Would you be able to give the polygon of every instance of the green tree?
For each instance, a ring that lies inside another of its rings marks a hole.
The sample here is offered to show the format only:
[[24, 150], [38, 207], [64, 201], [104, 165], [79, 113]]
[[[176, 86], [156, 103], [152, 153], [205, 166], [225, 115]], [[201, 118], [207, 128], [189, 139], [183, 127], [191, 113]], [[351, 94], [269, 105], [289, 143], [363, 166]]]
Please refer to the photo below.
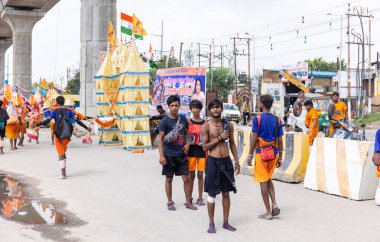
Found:
[[207, 90], [213, 91], [217, 91], [218, 92], [218, 96], [223, 99], [226, 99], [230, 91], [234, 86], [233, 84], [234, 82], [234, 75], [232, 75], [230, 69], [228, 68], [216, 68], [211, 71], [207, 71]]
[[[315, 58], [311, 60], [309, 59], [305, 60], [306, 63], [307, 61], [309, 68], [309, 70], [318, 71], [338, 71], [339, 69], [339, 65], [337, 62], [331, 61], [327, 61], [325, 60], [321, 57], [317, 58]], [[347, 65], [344, 60], [345, 59], [342, 59], [341, 63], [342, 67], [342, 70], [346, 70], [347, 69]]]
[[72, 79], [68, 81], [67, 85], [65, 89], [65, 90], [69, 90], [71, 94], [79, 94], [80, 88], [80, 72], [78, 71]]

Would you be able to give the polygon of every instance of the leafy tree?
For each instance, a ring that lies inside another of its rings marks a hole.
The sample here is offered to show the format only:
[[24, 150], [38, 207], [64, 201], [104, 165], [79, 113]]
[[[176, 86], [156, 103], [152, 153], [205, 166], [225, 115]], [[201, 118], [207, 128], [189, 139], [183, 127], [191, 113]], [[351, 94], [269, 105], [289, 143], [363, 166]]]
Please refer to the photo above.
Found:
[[[211, 71], [207, 71], [207, 90], [213, 91], [217, 91], [218, 92], [218, 96], [223, 99], [226, 99], [231, 89], [233, 89], [234, 85], [234, 75], [232, 75], [229, 68], [216, 68]], [[212, 83], [212, 88], [211, 86]]]
[[80, 88], [80, 72], [78, 71], [72, 79], [68, 81], [67, 85], [65, 89], [66, 90], [70, 90], [70, 93], [73, 94], [79, 94]]
[[[304, 61], [308, 63], [309, 69], [309, 70], [318, 71], [338, 71], [339, 69], [339, 65], [337, 62], [331, 61], [327, 61], [319, 57], [320, 58], [315, 58], [311, 60], [309, 59]], [[343, 58], [341, 62], [342, 68], [342, 70], [346, 70], [347, 69], [347, 65], [344, 60]]]

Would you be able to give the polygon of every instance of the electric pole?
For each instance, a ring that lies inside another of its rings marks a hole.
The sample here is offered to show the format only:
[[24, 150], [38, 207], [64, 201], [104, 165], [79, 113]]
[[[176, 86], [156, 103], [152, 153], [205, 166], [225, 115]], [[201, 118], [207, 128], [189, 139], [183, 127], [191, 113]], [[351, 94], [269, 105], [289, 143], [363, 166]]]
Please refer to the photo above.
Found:
[[182, 52], [183, 42], [181, 42], [180, 45], [179, 62], [180, 66], [182, 66]]

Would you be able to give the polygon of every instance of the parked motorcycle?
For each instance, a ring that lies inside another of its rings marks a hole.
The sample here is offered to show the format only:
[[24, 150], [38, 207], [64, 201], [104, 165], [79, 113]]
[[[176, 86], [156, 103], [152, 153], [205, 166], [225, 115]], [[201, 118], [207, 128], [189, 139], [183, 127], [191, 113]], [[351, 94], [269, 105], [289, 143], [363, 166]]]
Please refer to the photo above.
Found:
[[332, 138], [343, 139], [352, 140], [367, 141], [365, 134], [365, 124], [363, 124], [359, 127], [355, 127], [354, 123], [349, 123], [347, 124], [344, 122], [340, 120], [335, 120], [339, 126], [339, 128], [337, 124], [336, 127], [338, 128], [334, 128], [334, 131], [331, 137]]

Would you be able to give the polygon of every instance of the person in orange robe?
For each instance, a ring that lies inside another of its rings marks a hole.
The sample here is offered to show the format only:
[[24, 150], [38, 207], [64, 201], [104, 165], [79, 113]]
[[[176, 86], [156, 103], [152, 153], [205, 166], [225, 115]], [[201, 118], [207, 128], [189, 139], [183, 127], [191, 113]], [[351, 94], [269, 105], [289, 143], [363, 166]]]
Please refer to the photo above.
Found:
[[312, 146], [315, 138], [317, 136], [318, 132], [318, 114], [315, 108], [313, 108], [313, 102], [309, 100], [306, 100], [304, 104], [305, 107], [308, 112], [306, 115], [305, 124], [308, 129], [307, 133], [309, 137], [309, 146]]
[[[253, 153], [255, 150], [254, 181], [260, 183], [261, 193], [266, 208], [266, 212], [258, 217], [262, 219], [272, 220], [274, 216], [277, 216], [281, 213], [277, 203], [275, 194], [274, 185], [272, 181], [272, 176], [276, 167], [280, 167], [282, 163], [283, 144], [282, 140], [283, 132], [282, 125], [280, 119], [269, 112], [273, 104], [273, 98], [269, 95], [261, 95], [259, 102], [259, 106], [263, 113], [254, 117], [252, 125], [252, 137], [249, 150], [249, 154], [246, 161], [250, 167], [252, 164]], [[264, 154], [263, 148], [272, 146], [274, 159], [265, 161], [262, 157]], [[271, 207], [270, 200], [273, 202]]]
[[26, 105], [22, 104], [21, 107], [19, 107], [17, 108], [18, 114], [20, 118], [20, 132], [18, 138], [19, 139], [18, 146], [23, 146], [24, 137], [26, 133], [26, 119], [28, 112], [29, 114], [29, 109], [24, 106]]
[[335, 120], [344, 120], [348, 120], [347, 109], [347, 107], [345, 103], [339, 100], [339, 93], [335, 92], [334, 92], [332, 96], [332, 101], [335, 106], [335, 111], [333, 115], [333, 119], [335, 119], [330, 121], [330, 132], [329, 137], [331, 137], [334, 131], [334, 129], [333, 125], [338, 122], [334, 121]]
[[13, 103], [14, 102], [9, 102], [9, 104], [7, 108], [7, 112], [9, 117], [9, 119], [7, 122], [6, 129], [5, 131], [7, 138], [10, 140], [11, 150], [19, 149], [17, 147], [17, 136], [19, 132], [19, 122], [17, 110]]
[[[43, 116], [38, 105], [34, 105], [33, 109], [28, 113], [29, 119], [29, 126], [30, 128], [33, 127], [42, 120]], [[38, 141], [39, 135], [39, 127], [36, 127], [34, 130], [37, 135], [36, 139], [36, 143], [39, 144], [39, 139]], [[31, 142], [31, 139], [30, 136], [28, 142]]]

